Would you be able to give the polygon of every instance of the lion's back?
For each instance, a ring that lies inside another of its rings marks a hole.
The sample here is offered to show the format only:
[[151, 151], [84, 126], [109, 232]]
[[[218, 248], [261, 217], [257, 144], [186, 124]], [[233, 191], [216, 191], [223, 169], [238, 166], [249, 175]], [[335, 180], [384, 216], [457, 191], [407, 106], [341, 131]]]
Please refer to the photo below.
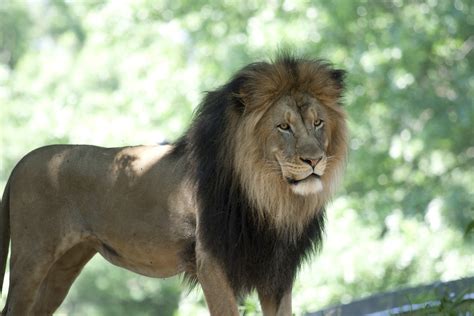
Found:
[[13, 190], [18, 187], [21, 187], [21, 191], [25, 191], [33, 189], [44, 191], [50, 189], [59, 189], [61, 185], [67, 185], [66, 180], [72, 180], [71, 177], [75, 178], [78, 177], [82, 178], [95, 171], [100, 165], [107, 164], [113, 157], [116, 149], [111, 149], [94, 146], [84, 145], [50, 145], [35, 149], [23, 157], [13, 170], [11, 177], [11, 185]]

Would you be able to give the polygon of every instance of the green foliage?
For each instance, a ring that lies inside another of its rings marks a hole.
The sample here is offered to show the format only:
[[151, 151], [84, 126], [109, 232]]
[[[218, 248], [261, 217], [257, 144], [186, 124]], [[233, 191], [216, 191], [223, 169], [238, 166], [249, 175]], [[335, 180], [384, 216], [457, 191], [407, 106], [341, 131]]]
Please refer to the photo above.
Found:
[[467, 239], [468, 235], [474, 231], [474, 220], [470, 222], [469, 222], [468, 226], [466, 228], [464, 235]]
[[[457, 316], [462, 315], [469, 316], [474, 309], [474, 299], [465, 298], [465, 295], [469, 293], [472, 288], [455, 295], [450, 295], [447, 293], [442, 294], [431, 291], [414, 298], [407, 298], [410, 303], [411, 310], [408, 312], [397, 313], [396, 315], [410, 315], [414, 316], [418, 315], [443, 316]], [[419, 308], [421, 304], [423, 307]]]
[[112, 266], [99, 257], [95, 257], [88, 265], [88, 269], [80, 275], [62, 308], [64, 312], [74, 315], [89, 315], [93, 316], [108, 315], [157, 315], [172, 316], [177, 308], [180, 300], [180, 295], [179, 280], [176, 278], [158, 281], [155, 279], [147, 278]]
[[28, 13], [23, 7], [14, 3], [6, 5], [3, 1], [0, 5], [0, 63], [7, 65], [11, 68], [14, 68], [16, 64], [23, 54], [28, 48], [29, 32], [32, 26], [32, 22]]
[[[13, 1], [0, 1], [0, 187], [4, 184], [15, 163], [29, 150], [49, 143], [89, 143], [106, 146], [159, 142], [164, 139], [173, 140], [186, 128], [203, 91], [213, 89], [227, 80], [231, 73], [249, 62], [273, 56], [278, 47], [286, 46], [301, 54], [326, 58], [348, 71], [346, 102], [351, 132], [350, 157], [343, 191], [329, 208], [329, 225], [326, 245], [320, 256], [304, 267], [295, 286], [295, 308], [298, 313], [389, 289], [441, 279], [447, 280], [472, 274], [472, 234], [463, 235], [474, 216], [474, 128], [474, 60], [472, 51], [474, 43], [474, 3], [468, 0], [388, 1], [303, 1], [299, 0], [210, 2], [181, 0], [97, 1]], [[177, 280], [165, 282], [137, 277], [95, 260], [80, 277], [63, 308], [71, 314], [117, 315], [157, 313], [172, 314], [180, 298], [178, 314], [193, 315], [202, 312], [203, 299], [199, 292], [179, 298]], [[259, 311], [254, 297], [244, 304], [249, 315]]]

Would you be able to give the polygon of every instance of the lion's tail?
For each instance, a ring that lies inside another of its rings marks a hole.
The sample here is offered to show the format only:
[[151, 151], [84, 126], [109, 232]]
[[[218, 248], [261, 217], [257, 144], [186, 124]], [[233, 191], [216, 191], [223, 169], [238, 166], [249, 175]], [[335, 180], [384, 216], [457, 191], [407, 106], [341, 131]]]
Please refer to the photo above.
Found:
[[10, 190], [10, 181], [8, 181], [5, 188], [1, 202], [0, 211], [0, 293], [2, 292], [2, 288], [6, 267], [10, 238]]

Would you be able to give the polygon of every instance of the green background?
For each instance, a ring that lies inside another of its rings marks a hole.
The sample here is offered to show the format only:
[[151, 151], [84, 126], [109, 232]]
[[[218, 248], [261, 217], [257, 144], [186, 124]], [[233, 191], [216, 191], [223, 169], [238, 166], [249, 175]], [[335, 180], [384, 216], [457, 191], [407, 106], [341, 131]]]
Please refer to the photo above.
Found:
[[[390, 1], [330, 1], [274, 0], [270, 1], [136, 0], [106, 2], [91, 0], [0, 0], [0, 190], [17, 161], [30, 150], [43, 145], [55, 143], [86, 143], [112, 147], [133, 144], [151, 144], [176, 138], [185, 130], [204, 91], [214, 89], [228, 80], [229, 76], [247, 63], [273, 57], [278, 48], [286, 47], [301, 55], [328, 59], [348, 72], [345, 100], [351, 134], [349, 162], [343, 187], [328, 208], [329, 225], [323, 251], [305, 264], [294, 287], [294, 311], [299, 314], [387, 290], [440, 280], [450, 280], [474, 274], [473, 233], [464, 234], [468, 225], [474, 218], [474, 2], [468, 0]], [[79, 277], [58, 315], [206, 315], [201, 291], [195, 290], [188, 295], [177, 277], [163, 281], [138, 276], [113, 266], [96, 256]], [[248, 315], [260, 310], [253, 296], [241, 304]]]

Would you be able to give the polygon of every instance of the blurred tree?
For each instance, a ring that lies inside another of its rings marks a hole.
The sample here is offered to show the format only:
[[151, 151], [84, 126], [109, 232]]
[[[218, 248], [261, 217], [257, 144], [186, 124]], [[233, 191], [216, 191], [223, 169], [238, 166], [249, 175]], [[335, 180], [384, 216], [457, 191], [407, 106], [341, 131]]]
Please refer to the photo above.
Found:
[[[468, 0], [386, 1], [304, 1], [298, 0], [209, 2], [202, 0], [83, 1], [75, 2], [54, 0], [20, 2], [13, 1], [0, 2], [0, 134], [1, 148], [0, 187], [15, 164], [28, 151], [41, 145], [58, 142], [87, 143], [108, 146], [142, 143], [155, 143], [176, 138], [186, 127], [203, 91], [213, 89], [227, 80], [231, 73], [247, 63], [272, 56], [279, 46], [288, 46], [300, 54], [328, 59], [348, 71], [346, 102], [350, 118], [351, 154], [343, 191], [330, 208], [327, 243], [321, 256], [305, 268], [295, 288], [295, 306], [299, 312], [414, 283], [452, 279], [472, 274], [473, 255], [469, 245], [474, 239], [473, 234], [463, 235], [469, 222], [474, 219], [474, 105], [474, 57], [474, 3]], [[165, 307], [158, 305], [165, 301], [170, 315], [177, 305], [177, 282], [138, 279], [119, 270], [109, 270], [101, 260], [95, 260], [80, 277], [63, 309], [71, 313], [104, 315], [152, 313]], [[196, 312], [181, 298], [178, 314], [188, 315]], [[254, 297], [245, 304], [252, 311], [257, 310]]]
[[0, 63], [7, 65], [9, 68], [13, 69], [17, 62], [28, 48], [30, 39], [29, 35], [32, 24], [32, 22], [28, 13], [23, 6], [13, 3], [9, 4], [2, 2], [0, 5]]

